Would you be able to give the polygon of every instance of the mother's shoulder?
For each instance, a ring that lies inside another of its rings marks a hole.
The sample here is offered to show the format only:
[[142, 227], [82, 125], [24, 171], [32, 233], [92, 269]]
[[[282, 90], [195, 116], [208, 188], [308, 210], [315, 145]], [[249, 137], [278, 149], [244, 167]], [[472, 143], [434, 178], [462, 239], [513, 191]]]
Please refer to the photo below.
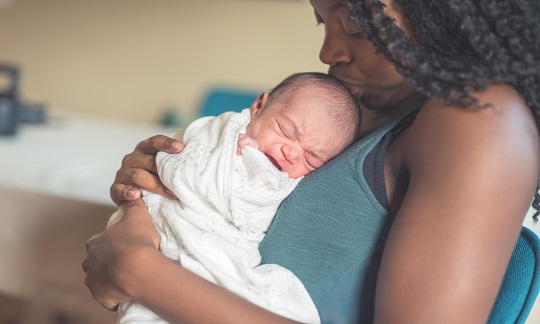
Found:
[[413, 123], [396, 143], [396, 150], [415, 159], [421, 156], [432, 156], [438, 150], [457, 149], [454, 153], [477, 152], [490, 148], [509, 153], [514, 149], [515, 143], [526, 141], [528, 147], [536, 147], [538, 143], [538, 131], [536, 123], [531, 111], [517, 91], [508, 85], [499, 84], [489, 86], [485, 91], [472, 94], [479, 102], [478, 106], [468, 106], [464, 107], [450, 104], [441, 99], [429, 99], [419, 111]]
[[517, 130], [525, 128], [536, 128], [535, 120], [530, 109], [516, 90], [509, 86], [504, 84], [495, 84], [488, 87], [485, 91], [474, 93], [471, 96], [479, 101], [477, 105], [461, 106], [450, 104], [441, 99], [434, 99], [428, 100], [418, 113], [417, 117], [411, 128], [413, 130], [419, 132], [419, 136], [425, 132], [437, 132], [446, 131], [451, 133], [456, 132], [468, 132], [472, 135], [478, 132], [509, 129]]

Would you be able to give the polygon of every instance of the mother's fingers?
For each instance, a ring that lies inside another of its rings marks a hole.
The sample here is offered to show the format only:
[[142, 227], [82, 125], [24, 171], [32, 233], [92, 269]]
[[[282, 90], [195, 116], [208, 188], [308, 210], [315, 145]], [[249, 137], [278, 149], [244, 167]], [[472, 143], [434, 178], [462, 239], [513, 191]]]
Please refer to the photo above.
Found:
[[85, 273], [87, 273], [89, 268], [89, 262], [91, 262], [87, 259], [89, 258], [85, 258], [82, 264], [82, 268]]
[[140, 197], [141, 193], [139, 189], [135, 187], [123, 185], [124, 184], [113, 184], [110, 189], [110, 195], [113, 201], [119, 206], [122, 204], [122, 201], [128, 201], [136, 199]]
[[90, 289], [93, 296], [95, 300], [99, 302], [103, 307], [110, 311], [117, 311], [118, 305], [122, 302], [128, 301], [130, 299], [123, 297], [125, 298], [119, 299], [101, 296], [101, 294], [97, 292], [94, 292], [92, 289], [94, 285], [91, 281], [88, 276], [87, 276], [84, 281], [85, 285]]
[[184, 145], [179, 141], [175, 139], [162, 135], [156, 135], [144, 141], [140, 142], [137, 146], [135, 150], [141, 152], [145, 154], [155, 155], [157, 152], [162, 151], [169, 153], [178, 153], [183, 149]]
[[110, 189], [110, 195], [114, 202], [119, 206], [124, 201], [131, 201], [139, 198], [141, 195], [139, 188], [143, 188], [149, 191], [171, 199], [176, 199], [175, 195], [168, 189], [165, 186], [157, 176], [151, 173], [141, 169], [133, 169], [126, 174], [120, 174], [120, 170], [117, 175], [117, 179]]
[[157, 169], [155, 159], [157, 151], [165, 151], [171, 153], [178, 153], [183, 149], [184, 145], [177, 140], [163, 135], [156, 135], [138, 144], [135, 150], [123, 158], [121, 168], [117, 171], [115, 180], [110, 189], [110, 194], [113, 201], [118, 205], [125, 201], [131, 201], [140, 197], [141, 194], [138, 188], [141, 188], [168, 198], [175, 199], [174, 194], [165, 187], [157, 176]]
[[155, 154], [147, 154], [137, 150], [127, 155], [122, 159], [121, 168], [117, 173], [117, 178], [120, 176], [124, 178], [129, 175], [129, 171], [135, 169], [141, 169], [157, 175], [157, 169], [155, 160], [156, 156]]
[[88, 240], [85, 245], [85, 248], [87, 255], [82, 264], [83, 271], [86, 273], [87, 273], [91, 263], [90, 258], [91, 251], [92, 247], [92, 242], [98, 238], [101, 234], [101, 233], [94, 235], [90, 238]]
[[102, 233], [99, 233], [94, 235], [88, 239], [85, 245], [86, 250], [87, 254], [90, 250], [92, 245], [92, 242], [98, 238], [98, 237], [102, 235]]
[[118, 308], [119, 304], [119, 302], [113, 299], [96, 299], [103, 307], [110, 311], [116, 312]]
[[82, 268], [86, 275], [85, 276], [84, 282], [91, 292], [94, 298], [104, 307], [109, 310], [114, 311], [120, 303], [124, 302], [130, 299], [120, 287], [118, 284], [118, 277], [119, 269], [114, 267], [115, 261], [125, 250], [123, 240], [125, 232], [112, 235], [108, 235], [107, 230], [99, 234], [95, 235], [88, 240], [86, 244], [86, 249], [87, 255], [82, 264]]

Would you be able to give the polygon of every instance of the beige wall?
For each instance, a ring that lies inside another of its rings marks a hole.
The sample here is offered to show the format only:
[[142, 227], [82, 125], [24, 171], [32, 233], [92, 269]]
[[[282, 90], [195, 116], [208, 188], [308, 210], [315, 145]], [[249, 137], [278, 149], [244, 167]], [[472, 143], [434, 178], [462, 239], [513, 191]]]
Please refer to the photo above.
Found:
[[16, 62], [23, 68], [21, 93], [26, 101], [45, 103], [48, 107], [116, 119], [124, 118], [135, 121], [156, 121], [165, 105], [177, 106], [186, 115], [197, 106], [204, 90], [212, 84], [225, 84], [259, 90], [269, 88], [288, 74], [299, 71], [325, 71], [325, 66], [318, 61], [318, 50], [323, 38], [323, 27], [317, 27], [308, 0], [3, 0], [0, 9], [0, 61]]

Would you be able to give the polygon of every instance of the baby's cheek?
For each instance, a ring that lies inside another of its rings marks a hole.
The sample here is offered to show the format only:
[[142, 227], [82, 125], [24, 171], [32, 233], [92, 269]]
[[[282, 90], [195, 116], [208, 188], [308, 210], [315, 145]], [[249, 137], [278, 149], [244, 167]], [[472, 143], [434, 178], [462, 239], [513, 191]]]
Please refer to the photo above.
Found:
[[289, 173], [289, 177], [294, 178], [299, 178], [307, 175], [312, 172], [311, 171], [305, 167], [300, 167], [290, 172]]

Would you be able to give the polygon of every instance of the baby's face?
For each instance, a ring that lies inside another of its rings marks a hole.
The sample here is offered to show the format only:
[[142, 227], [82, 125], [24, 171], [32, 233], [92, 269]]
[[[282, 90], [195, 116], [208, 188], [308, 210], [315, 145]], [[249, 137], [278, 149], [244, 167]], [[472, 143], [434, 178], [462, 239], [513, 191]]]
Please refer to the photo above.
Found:
[[252, 119], [247, 130], [247, 135], [254, 139], [258, 142], [258, 147], [278, 169], [288, 173], [289, 177], [298, 178], [306, 175], [323, 165], [342, 151], [349, 145], [352, 139], [339, 135], [335, 127], [329, 121], [325, 107], [321, 107], [319, 102], [312, 102], [308, 99], [301, 102], [301, 107], [294, 105], [285, 106], [276, 102], [262, 108], [252, 114]]

